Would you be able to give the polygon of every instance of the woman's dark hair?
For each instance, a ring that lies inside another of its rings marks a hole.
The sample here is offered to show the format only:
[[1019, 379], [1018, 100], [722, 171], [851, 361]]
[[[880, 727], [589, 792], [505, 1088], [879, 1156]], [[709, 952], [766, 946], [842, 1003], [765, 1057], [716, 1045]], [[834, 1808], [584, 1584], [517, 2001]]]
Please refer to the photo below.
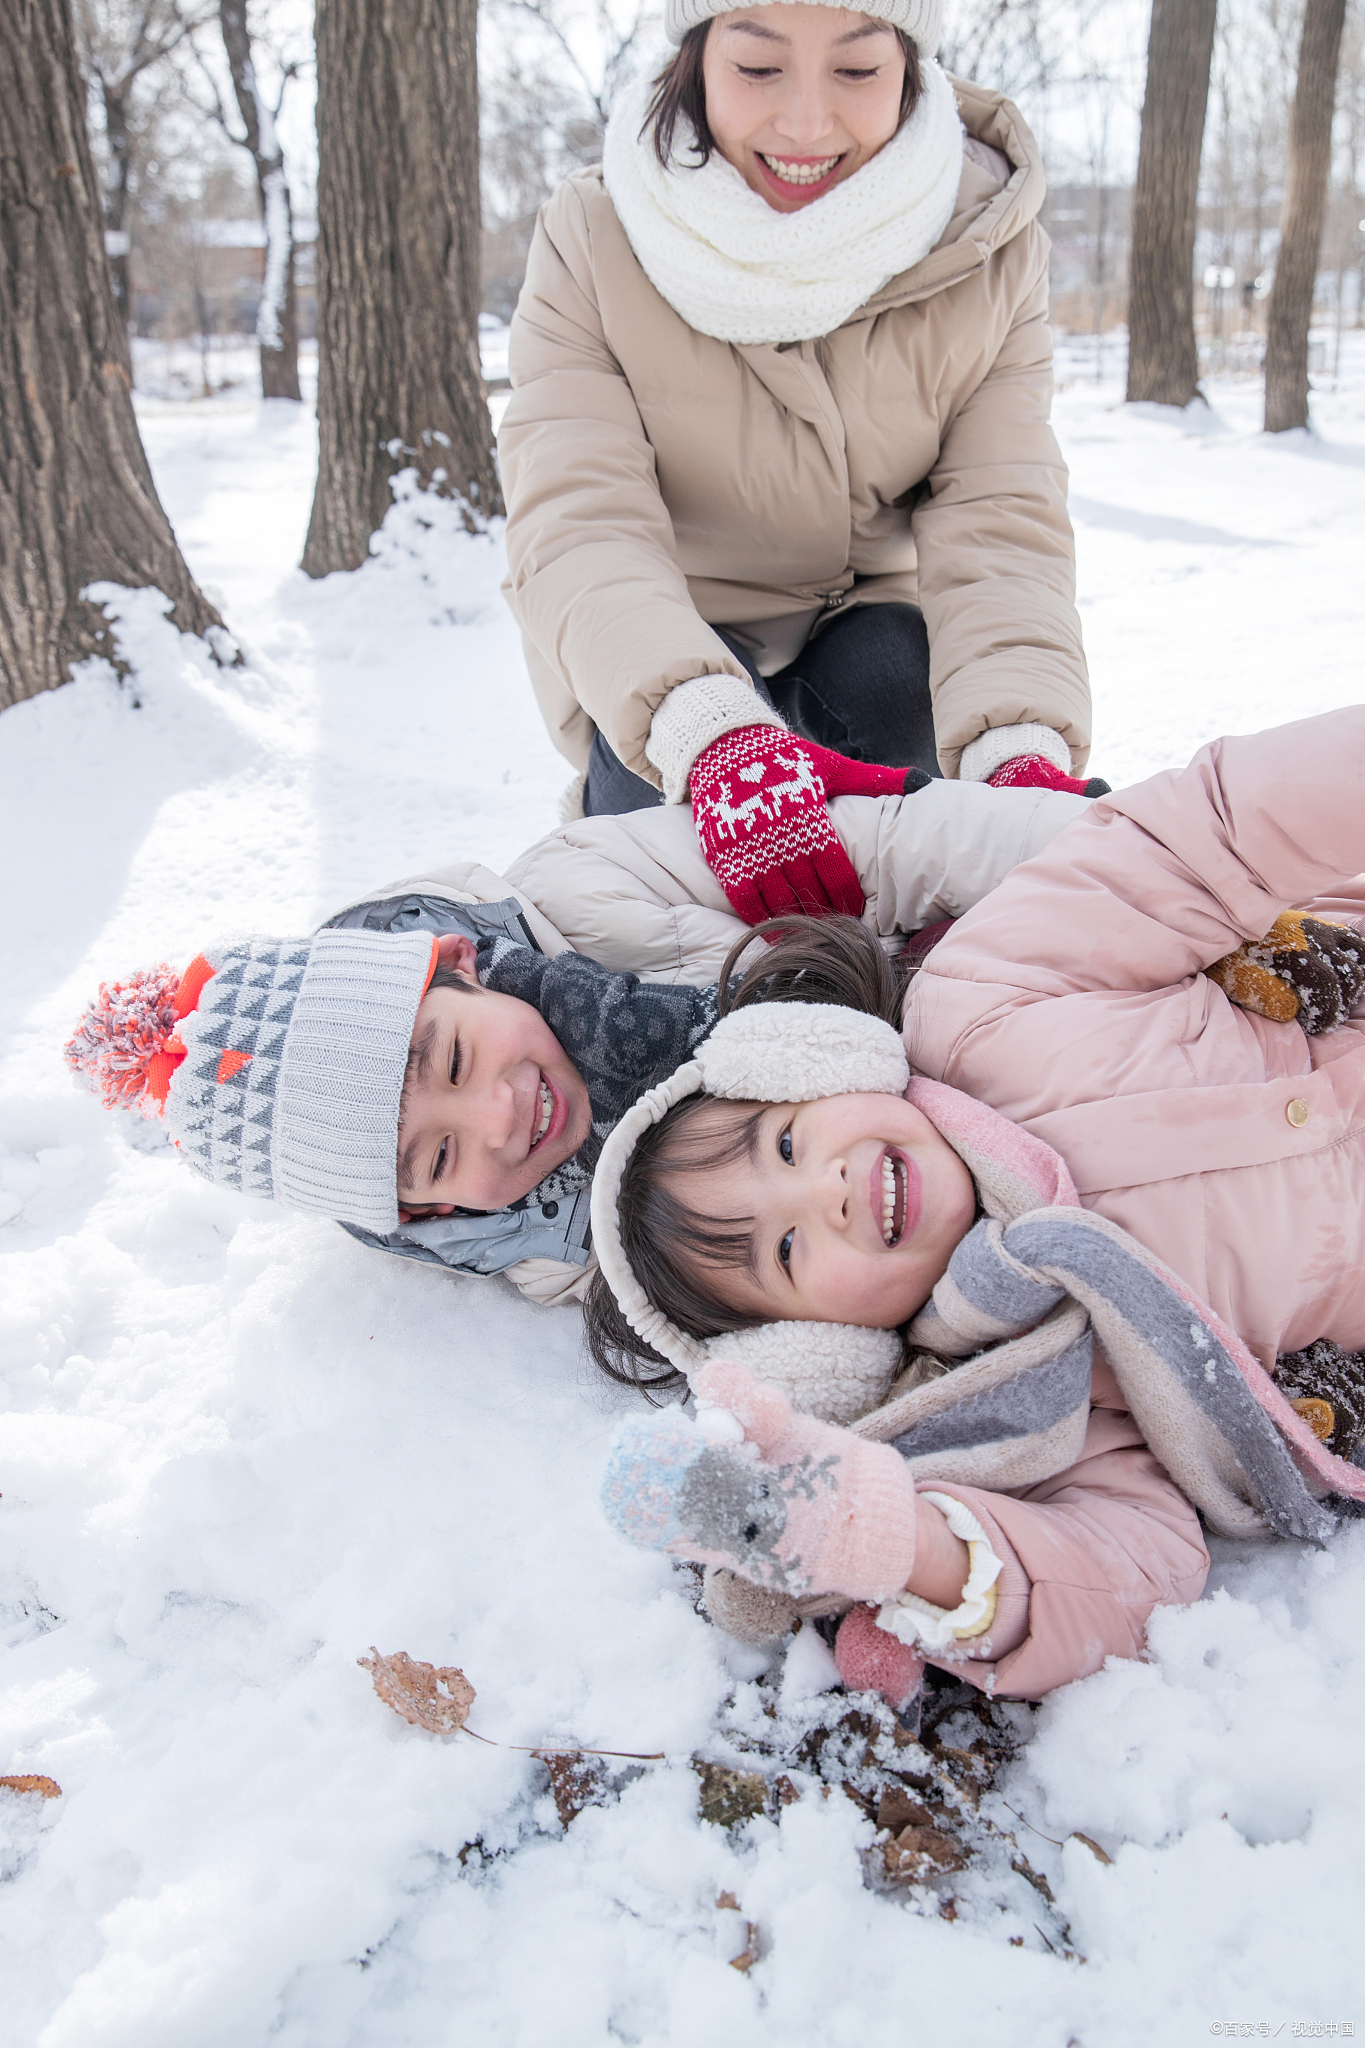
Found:
[[[703, 1271], [747, 1266], [751, 1260], [750, 1218], [705, 1216], [677, 1197], [668, 1182], [673, 1174], [718, 1170], [751, 1156], [767, 1104], [745, 1106], [697, 1094], [680, 1101], [641, 1136], [622, 1177], [619, 1204], [622, 1250], [656, 1309], [698, 1340], [755, 1326], [767, 1318], [735, 1310], [706, 1287]], [[850, 917], [770, 919], [733, 946], [720, 973], [719, 1009], [722, 1015], [761, 1002], [793, 1001], [833, 1004], [877, 1016], [898, 1028], [907, 978], [864, 926]], [[586, 1340], [593, 1360], [608, 1377], [652, 1395], [684, 1387], [686, 1377], [634, 1333], [599, 1270], [584, 1303]], [[767, 944], [742, 974], [734, 971], [756, 940]]]
[[[671, 160], [676, 128], [681, 115], [690, 124], [695, 136], [694, 160], [687, 167], [702, 168], [718, 148], [707, 121], [703, 72], [703, 54], [713, 19], [708, 19], [687, 32], [681, 44], [654, 81], [654, 90], [640, 134], [652, 129], [653, 148], [660, 163], [667, 170]], [[911, 38], [898, 28], [894, 30], [905, 57], [905, 71], [897, 129], [903, 127], [920, 99], [922, 84], [919, 55]]]

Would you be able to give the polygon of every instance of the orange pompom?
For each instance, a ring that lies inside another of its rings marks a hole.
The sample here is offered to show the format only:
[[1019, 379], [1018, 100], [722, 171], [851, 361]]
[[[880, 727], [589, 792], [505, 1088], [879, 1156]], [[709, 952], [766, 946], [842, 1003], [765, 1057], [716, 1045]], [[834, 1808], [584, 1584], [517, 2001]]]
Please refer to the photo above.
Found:
[[97, 999], [91, 1003], [63, 1052], [67, 1063], [106, 1108], [134, 1108], [150, 1119], [163, 1113], [167, 1082], [184, 1050], [178, 1041], [171, 1045], [179, 1018], [177, 1000], [182, 976], [165, 962], [118, 982], [101, 984]]

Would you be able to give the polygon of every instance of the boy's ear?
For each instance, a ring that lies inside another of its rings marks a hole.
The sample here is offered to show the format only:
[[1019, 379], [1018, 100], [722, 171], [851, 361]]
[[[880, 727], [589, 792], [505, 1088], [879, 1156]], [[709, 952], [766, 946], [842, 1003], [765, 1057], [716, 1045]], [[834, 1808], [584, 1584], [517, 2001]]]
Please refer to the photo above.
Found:
[[445, 933], [438, 938], [437, 948], [438, 962], [441, 967], [455, 970], [470, 976], [476, 976], [476, 950], [472, 941], [465, 935], [456, 933]]

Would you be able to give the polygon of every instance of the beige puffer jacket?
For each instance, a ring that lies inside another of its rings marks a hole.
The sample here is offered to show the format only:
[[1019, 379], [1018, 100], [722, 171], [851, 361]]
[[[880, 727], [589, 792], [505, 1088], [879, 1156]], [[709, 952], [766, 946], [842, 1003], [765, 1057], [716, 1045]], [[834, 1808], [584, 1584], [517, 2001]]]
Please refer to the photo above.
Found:
[[[541, 839], [511, 864], [505, 878], [475, 860], [461, 860], [366, 891], [359, 903], [412, 893], [486, 904], [514, 896], [537, 943], [551, 958], [569, 948], [647, 980], [705, 986], [715, 982], [728, 950], [748, 927], [735, 915], [700, 851], [688, 806], [577, 821]], [[867, 898], [863, 922], [887, 943], [940, 919], [959, 916], [1089, 807], [1086, 799], [1059, 793], [937, 781], [908, 798], [839, 798], [829, 806], [835, 827]], [[596, 1268], [534, 1258], [510, 1267], [506, 1277], [543, 1304], [578, 1300]]]
[[[742, 666], [709, 626], [820, 618], [849, 602], [918, 601], [927, 619], [939, 759], [953, 776], [962, 747], [987, 728], [1037, 721], [1063, 735], [1080, 773], [1090, 745], [1089, 689], [1074, 598], [1074, 543], [1065, 507], [1066, 470], [1048, 420], [1052, 386], [1047, 237], [1036, 222], [1045, 187], [1037, 145], [1015, 107], [998, 94], [953, 80], [970, 139], [955, 211], [939, 244], [824, 339], [788, 345], [729, 345], [700, 335], [658, 294], [635, 258], [596, 168], [570, 176], [541, 211], [510, 339], [511, 395], [498, 443], [508, 511], [509, 595], [543, 715], [558, 748], [583, 768], [596, 725], [629, 769], [661, 786], [644, 750], [655, 708], [676, 684], [716, 672], [748, 681]], [[1001, 185], [994, 151], [1013, 168]]]

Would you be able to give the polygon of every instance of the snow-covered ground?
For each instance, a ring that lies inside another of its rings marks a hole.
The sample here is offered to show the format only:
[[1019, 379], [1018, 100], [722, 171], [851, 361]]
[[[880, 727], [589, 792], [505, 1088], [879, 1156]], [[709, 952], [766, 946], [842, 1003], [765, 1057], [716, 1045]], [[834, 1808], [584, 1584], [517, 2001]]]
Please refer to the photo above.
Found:
[[[142, 400], [145, 442], [186, 555], [243, 644], [246, 668], [220, 671], [137, 596], [122, 607], [128, 684], [101, 670], [0, 718], [5, 970], [0, 982], [0, 1642], [0, 1771], [50, 1774], [60, 1800], [0, 1793], [0, 1938], [5, 2042], [69, 2048], [386, 2048], [455, 2040], [507, 2048], [816, 2048], [936, 2041], [1095, 2048], [1365, 2024], [1358, 1932], [1365, 1529], [1350, 1525], [1326, 1551], [1220, 1545], [1207, 1598], [1155, 1621], [1149, 1662], [1121, 1664], [1052, 1698], [985, 1810], [1016, 1833], [1057, 1898], [1054, 1918], [966, 1876], [952, 1922], [939, 1891], [894, 1897], [865, 1888], [860, 1858], [874, 1825], [836, 1790], [730, 1834], [698, 1820], [694, 1752], [725, 1761], [768, 1703], [793, 1714], [827, 1667], [811, 1642], [779, 1694], [694, 1614], [677, 1573], [616, 1543], [595, 1504], [614, 1407], [580, 1361], [574, 1315], [529, 1309], [503, 1288], [376, 1259], [334, 1228], [214, 1189], [68, 1085], [59, 1046], [98, 979], [244, 929], [302, 931], [350, 893], [466, 852], [497, 865], [552, 824], [566, 769], [544, 737], [501, 597], [499, 542], [460, 535], [447, 508], [403, 501], [364, 570], [311, 585], [297, 573], [315, 442], [307, 411], [232, 391], [208, 404]], [[1122, 410], [1079, 346], [1067, 353], [1056, 415], [1071, 465], [1083, 612], [1098, 702], [1094, 768], [1118, 783], [1180, 760], [1214, 731], [1255, 728], [1356, 697], [1365, 596], [1365, 338], [1350, 336], [1341, 383], [1314, 402], [1320, 437], [1259, 438], [1254, 385], [1214, 386], [1212, 412], [1181, 420]], [[389, 1714], [354, 1661], [372, 1645], [463, 1668], [479, 1692], [470, 1725], [501, 1742], [667, 1752], [561, 1830], [540, 1764], [514, 1749], [422, 1734]], [[760, 1958], [746, 1975], [730, 1967], [741, 1919], [757, 1926]]]

